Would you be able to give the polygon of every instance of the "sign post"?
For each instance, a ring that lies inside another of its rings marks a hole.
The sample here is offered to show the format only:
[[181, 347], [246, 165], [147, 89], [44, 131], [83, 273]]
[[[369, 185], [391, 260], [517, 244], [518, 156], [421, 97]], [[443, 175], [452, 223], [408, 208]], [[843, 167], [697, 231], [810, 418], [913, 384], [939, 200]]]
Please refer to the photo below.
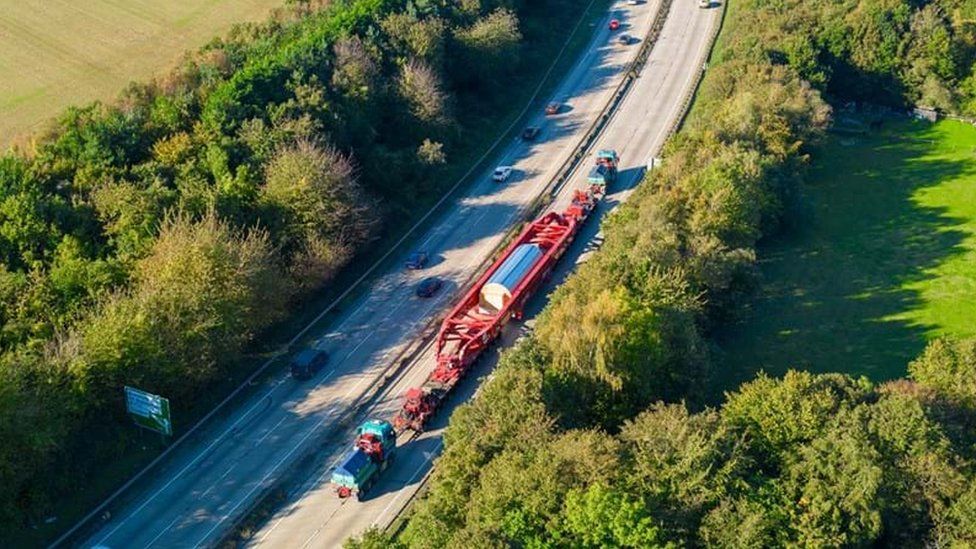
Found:
[[126, 407], [128, 412], [138, 426], [158, 432], [165, 436], [172, 436], [172, 426], [169, 402], [166, 398], [127, 386], [125, 386]]

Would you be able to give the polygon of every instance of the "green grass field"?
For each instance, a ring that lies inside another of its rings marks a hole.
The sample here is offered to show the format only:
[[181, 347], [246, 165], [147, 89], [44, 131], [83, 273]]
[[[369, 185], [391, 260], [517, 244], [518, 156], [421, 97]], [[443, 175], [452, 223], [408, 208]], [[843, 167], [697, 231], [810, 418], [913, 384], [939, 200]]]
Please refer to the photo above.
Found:
[[716, 398], [762, 370], [777, 376], [793, 367], [819, 372], [836, 371], [882, 380], [905, 375], [907, 364], [931, 338], [942, 335], [965, 336], [976, 334], [976, 127], [947, 120], [935, 124], [888, 119], [880, 131], [868, 132], [864, 121], [837, 114], [837, 130], [814, 156], [804, 200], [805, 209], [795, 228], [760, 247], [762, 287], [741, 321], [718, 335], [719, 347]]
[[141, 81], [174, 63], [184, 51], [195, 49], [226, 31], [235, 22], [263, 20], [271, 8], [284, 4], [284, 0], [0, 0], [0, 148], [22, 140], [70, 104], [84, 104], [96, 99], [112, 99], [131, 80]]

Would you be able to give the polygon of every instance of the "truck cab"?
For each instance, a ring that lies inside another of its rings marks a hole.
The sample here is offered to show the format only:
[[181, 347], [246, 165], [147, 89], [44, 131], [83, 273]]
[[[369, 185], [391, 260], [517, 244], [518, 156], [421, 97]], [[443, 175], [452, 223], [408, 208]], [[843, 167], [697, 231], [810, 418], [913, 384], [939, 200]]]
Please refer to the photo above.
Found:
[[606, 149], [598, 151], [596, 155], [595, 164], [588, 176], [588, 181], [592, 187], [596, 188], [601, 192], [605, 192], [607, 185], [615, 182], [618, 174], [619, 157], [615, 150]]
[[373, 485], [379, 475], [392, 461], [396, 452], [396, 432], [392, 424], [387, 421], [374, 419], [364, 422], [357, 430], [353, 448], [333, 472], [331, 481], [339, 498], [345, 498], [353, 495], [362, 500], [366, 491]]

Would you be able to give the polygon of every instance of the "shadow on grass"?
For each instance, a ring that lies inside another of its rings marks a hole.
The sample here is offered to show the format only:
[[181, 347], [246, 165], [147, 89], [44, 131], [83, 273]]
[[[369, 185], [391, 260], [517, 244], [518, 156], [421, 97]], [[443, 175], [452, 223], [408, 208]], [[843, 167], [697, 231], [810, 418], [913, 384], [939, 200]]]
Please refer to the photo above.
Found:
[[916, 193], [954, 177], [976, 174], [976, 163], [937, 157], [938, 135], [933, 126], [918, 122], [888, 121], [881, 132], [835, 133], [814, 156], [813, 166], [803, 193], [808, 212], [790, 232], [764, 242], [759, 249], [762, 283], [758, 295], [733, 326], [715, 335], [720, 350], [716, 363], [714, 401], [761, 370], [778, 377], [791, 368], [822, 372], [834, 371], [866, 376], [876, 382], [905, 375], [907, 363], [922, 350], [932, 326], [892, 318], [901, 313], [926, 306], [918, 292], [907, 286], [931, 277], [930, 269], [965, 251], [962, 242], [967, 233], [952, 227], [961, 222], [944, 209], [920, 205]]

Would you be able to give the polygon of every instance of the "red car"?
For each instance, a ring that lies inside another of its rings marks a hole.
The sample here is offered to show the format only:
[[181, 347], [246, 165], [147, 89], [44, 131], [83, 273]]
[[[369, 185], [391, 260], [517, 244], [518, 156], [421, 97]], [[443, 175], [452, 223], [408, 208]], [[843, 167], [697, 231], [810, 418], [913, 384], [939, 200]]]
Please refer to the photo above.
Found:
[[545, 112], [546, 115], [553, 115], [558, 114], [561, 108], [561, 104], [557, 102], [552, 102], [546, 105]]
[[611, 19], [611, 20], [609, 24], [609, 29], [612, 31], [618, 30], [620, 27], [620, 21], [616, 19]]

